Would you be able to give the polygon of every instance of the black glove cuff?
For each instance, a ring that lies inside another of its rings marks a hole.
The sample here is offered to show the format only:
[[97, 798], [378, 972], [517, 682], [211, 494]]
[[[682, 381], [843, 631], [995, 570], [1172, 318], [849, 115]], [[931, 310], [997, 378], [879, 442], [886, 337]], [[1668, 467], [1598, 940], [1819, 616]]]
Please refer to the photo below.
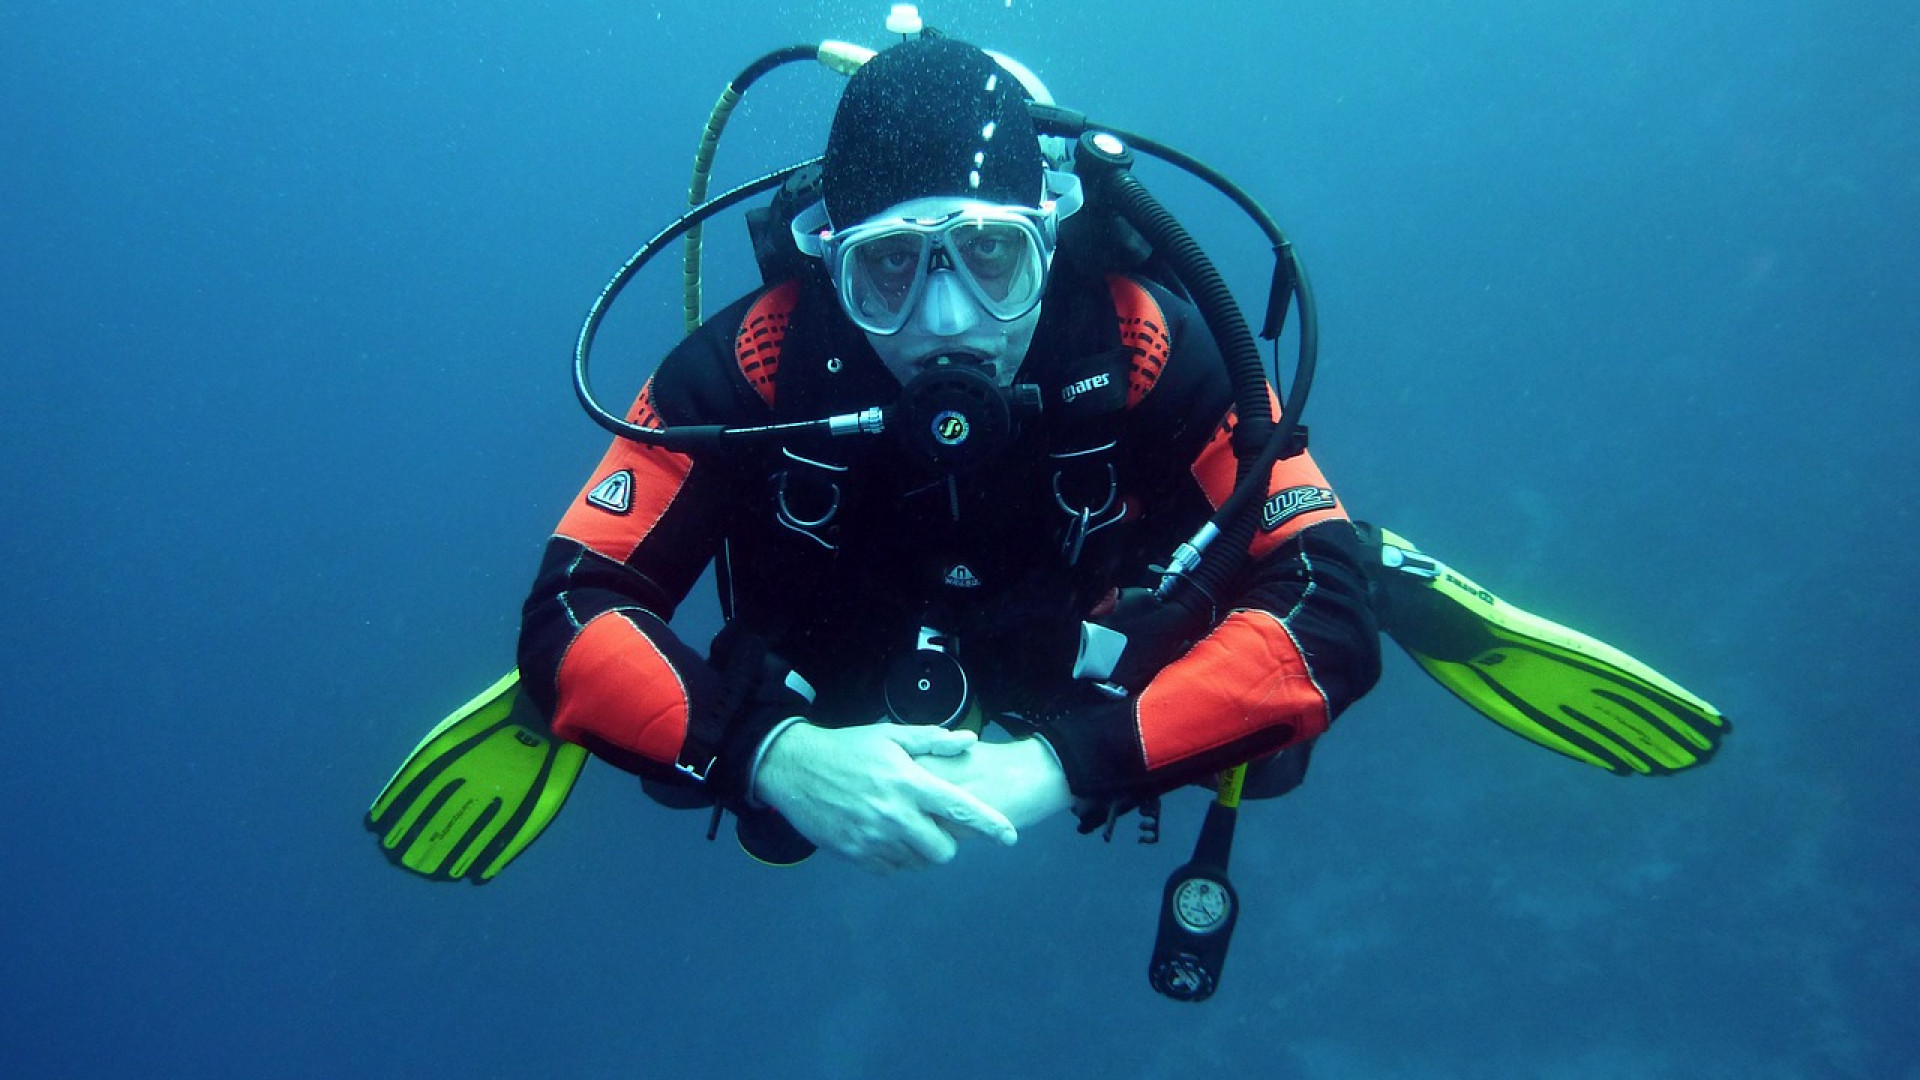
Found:
[[1046, 739], [1060, 761], [1072, 793], [1083, 799], [1106, 800], [1135, 794], [1148, 779], [1132, 719], [1133, 698], [1114, 699], [1090, 688], [1074, 692], [1071, 699], [1030, 718], [1034, 730]]
[[749, 809], [749, 788], [756, 755], [768, 735], [786, 718], [804, 715], [810, 707], [809, 695], [800, 692], [805, 682], [792, 677], [792, 668], [767, 648], [765, 640], [729, 624], [714, 640], [709, 661], [720, 676], [720, 692], [710, 706], [695, 714], [683, 758], [704, 759], [706, 768], [700, 773], [713, 800], [739, 813]]

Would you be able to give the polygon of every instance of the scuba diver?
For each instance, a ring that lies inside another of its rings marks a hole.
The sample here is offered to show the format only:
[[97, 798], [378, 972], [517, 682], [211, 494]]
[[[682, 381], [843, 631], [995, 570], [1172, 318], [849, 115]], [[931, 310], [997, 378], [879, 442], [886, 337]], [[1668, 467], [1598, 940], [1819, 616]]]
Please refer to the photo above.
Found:
[[[717, 313], [663, 360], [628, 418], [639, 426], [753, 425], [882, 407], [912, 414], [894, 437], [700, 455], [617, 439], [557, 528], [526, 606], [519, 655], [523, 684], [559, 736], [661, 788], [726, 806], [750, 852], [780, 862], [815, 844], [879, 870], [948, 862], [960, 834], [1013, 843], [1018, 829], [1076, 802], [1089, 820], [1318, 736], [1378, 678], [1378, 638], [1352, 524], [1310, 457], [1301, 452], [1275, 467], [1247, 564], [1182, 636], [1193, 645], [1099, 686], [1073, 676], [1084, 624], [1150, 576], [1149, 562], [1198, 529], [1233, 487], [1234, 403], [1215, 344], [1191, 304], [1146, 278], [1079, 272], [1058, 248], [1083, 198], [1078, 177], [1048, 167], [1020, 82], [978, 47], [925, 35], [882, 51], [850, 77], [831, 124], [822, 169], [823, 202], [797, 216], [792, 230], [809, 262], [798, 276], [759, 290]], [[718, 559], [728, 626], [707, 658], [680, 640], [667, 622], [706, 566]], [[1020, 734], [1009, 742], [976, 739], [981, 716]], [[947, 399], [1004, 401], [1003, 413], [950, 408]]]
[[[1069, 809], [1088, 833], [1138, 810], [1147, 840], [1157, 836], [1159, 796], [1190, 784], [1215, 790], [1193, 858], [1168, 880], [1149, 978], [1168, 997], [1203, 1001], [1215, 988], [1239, 904], [1225, 873], [1239, 799], [1280, 796], [1301, 782], [1315, 741], [1380, 678], [1382, 631], [1474, 710], [1541, 747], [1618, 775], [1668, 775], [1707, 761], [1730, 728], [1713, 707], [1618, 649], [1511, 605], [1392, 531], [1352, 519], [1310, 455], [1301, 423], [1317, 339], [1310, 290], [1290, 243], [1246, 194], [1180, 152], [1056, 107], [1031, 73], [1009, 59], [918, 27], [881, 53], [833, 42], [770, 53], [727, 87], [696, 162], [695, 208], [644, 246], [599, 296], [576, 345], [574, 386], [588, 415], [617, 436], [550, 538], [523, 613], [517, 667], [428, 732], [364, 818], [392, 862], [433, 880], [491, 881], [558, 814], [589, 753], [635, 775], [659, 803], [707, 810], [711, 837], [729, 814], [742, 848], [765, 863], [792, 865], [822, 848], [879, 871], [947, 864], [968, 837], [1012, 845], [1022, 830]], [[1277, 258], [1262, 337], [1278, 342], [1289, 306], [1298, 313], [1300, 360], [1283, 395], [1265, 376], [1251, 329], [1200, 249], [1130, 174], [1135, 146], [1209, 181], [1262, 225]], [[848, 75], [821, 157], [705, 200], [704, 169], [738, 92], [774, 66], [814, 58]], [[662, 360], [623, 417], [601, 408], [588, 382], [588, 353], [606, 307], [662, 244], [689, 242], [689, 335]], [[778, 187], [771, 205], [747, 214], [764, 284], [706, 319], [698, 319], [698, 227], [708, 216]], [[676, 609], [712, 566], [725, 625], [704, 650], [670, 626]]]

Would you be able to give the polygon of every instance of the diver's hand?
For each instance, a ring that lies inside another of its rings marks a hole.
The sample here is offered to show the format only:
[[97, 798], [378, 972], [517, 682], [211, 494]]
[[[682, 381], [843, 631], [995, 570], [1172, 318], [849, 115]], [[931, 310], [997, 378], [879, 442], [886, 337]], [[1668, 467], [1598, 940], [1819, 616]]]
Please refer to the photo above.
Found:
[[1051, 747], [1038, 736], [1006, 742], [981, 742], [963, 755], [919, 758], [924, 769], [966, 790], [1005, 816], [1018, 829], [1023, 829], [1071, 806], [1073, 798], [1063, 769]]
[[958, 850], [954, 834], [971, 830], [1010, 846], [1017, 841], [1017, 831], [1004, 815], [969, 792], [930, 773], [924, 764], [965, 756], [977, 745], [973, 733], [887, 723], [844, 728], [826, 728], [802, 721], [779, 730], [764, 749], [753, 785], [753, 796], [782, 814], [807, 839], [873, 870], [912, 869], [950, 862]]

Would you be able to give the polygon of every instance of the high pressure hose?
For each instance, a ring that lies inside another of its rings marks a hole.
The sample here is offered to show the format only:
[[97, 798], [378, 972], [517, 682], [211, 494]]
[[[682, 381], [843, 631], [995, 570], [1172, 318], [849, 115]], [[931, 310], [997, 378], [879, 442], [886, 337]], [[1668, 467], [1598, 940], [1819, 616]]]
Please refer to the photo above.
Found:
[[[1268, 385], [1256, 341], [1223, 278], [1188, 232], [1129, 171], [1132, 157], [1124, 142], [1108, 132], [1082, 133], [1075, 164], [1099, 204], [1113, 207], [1165, 259], [1190, 294], [1221, 351], [1232, 389], [1236, 424], [1231, 437], [1237, 464], [1233, 497], [1225, 501], [1204, 530], [1177, 553], [1160, 591], [1163, 600], [1175, 600], [1196, 617], [1209, 616], [1229, 577], [1238, 570], [1252, 539], [1255, 520], [1242, 493], [1257, 489], [1264, 496], [1265, 482], [1255, 471], [1265, 449], [1275, 442]], [[1219, 544], [1224, 558], [1200, 559], [1203, 549]], [[1178, 589], [1182, 583], [1192, 587], [1191, 593]]]
[[[1290, 296], [1301, 303], [1302, 360], [1295, 384], [1277, 422], [1270, 415], [1269, 387], [1252, 332], [1220, 275], [1194, 240], [1129, 171], [1130, 156], [1123, 141], [1111, 132], [1082, 133], [1075, 166], [1097, 196], [1140, 234], [1187, 288], [1220, 350], [1232, 384], [1236, 424], [1231, 436], [1236, 462], [1236, 484], [1207, 525], [1176, 551], [1153, 598], [1120, 599], [1114, 613], [1129, 606], [1151, 656], [1160, 654], [1204, 617], [1211, 624], [1228, 579], [1246, 563], [1258, 517], [1254, 500], [1264, 498], [1273, 463], [1293, 447], [1317, 346], [1310, 295], [1291, 247], [1251, 198], [1235, 197], [1275, 239], [1276, 266], [1265, 329], [1277, 339]], [[1160, 924], [1147, 970], [1151, 986], [1166, 997], [1191, 1002], [1207, 1000], [1218, 986], [1241, 904], [1227, 873], [1239, 802], [1248, 767], [1243, 763], [1221, 772], [1192, 858], [1171, 874], [1163, 891]], [[1197, 175], [1211, 171], [1188, 159], [1176, 163]], [[1213, 558], [1202, 557], [1209, 546], [1220, 554]]]

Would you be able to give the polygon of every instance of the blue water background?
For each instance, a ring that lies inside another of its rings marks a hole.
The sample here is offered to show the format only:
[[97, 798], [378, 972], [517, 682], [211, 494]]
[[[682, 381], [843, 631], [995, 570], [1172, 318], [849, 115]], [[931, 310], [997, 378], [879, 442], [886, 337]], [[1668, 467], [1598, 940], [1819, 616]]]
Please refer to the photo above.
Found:
[[[574, 405], [565, 370], [580, 316], [619, 261], [681, 205], [698, 128], [725, 79], [768, 48], [835, 35], [878, 45], [881, 3], [82, 2], [0, 4], [0, 455], [6, 470], [0, 566], [8, 762], [0, 789], [0, 1075], [12, 1077], [1181, 1077], [1920, 1077], [1911, 992], [1919, 967], [1915, 485], [1920, 335], [1920, 8], [1837, 0], [1179, 4], [950, 0], [928, 19], [1030, 62], [1066, 102], [1180, 145], [1251, 187], [1290, 230], [1319, 286], [1324, 366], [1310, 416], [1317, 455], [1356, 512], [1396, 527], [1516, 602], [1620, 644], [1719, 704], [1740, 726], [1710, 768], [1667, 780], [1618, 779], [1545, 753], [1478, 719], [1393, 653], [1381, 688], [1336, 727], [1299, 794], [1245, 812], [1234, 870], [1246, 908], [1221, 994], [1197, 1008], [1155, 998], [1142, 976], [1162, 880], [1186, 854], [1202, 801], [1172, 799], [1160, 847], [1082, 839], [1061, 821], [927, 875], [874, 878], [824, 858], [789, 873], [763, 869], [596, 765], [548, 836], [491, 886], [426, 884], [389, 867], [359, 823], [366, 803], [429, 724], [506, 669], [539, 545], [605, 443]], [[836, 79], [799, 69], [778, 73], [742, 107], [717, 169], [730, 182], [814, 152]], [[603, 385], [623, 399], [677, 333], [677, 274], [662, 267], [609, 320]], [[1249, 303], [1261, 299], [1264, 255], [1222, 203], [1162, 170], [1143, 172], [1213, 248]], [[712, 230], [716, 294], [751, 281], [737, 219]]]

